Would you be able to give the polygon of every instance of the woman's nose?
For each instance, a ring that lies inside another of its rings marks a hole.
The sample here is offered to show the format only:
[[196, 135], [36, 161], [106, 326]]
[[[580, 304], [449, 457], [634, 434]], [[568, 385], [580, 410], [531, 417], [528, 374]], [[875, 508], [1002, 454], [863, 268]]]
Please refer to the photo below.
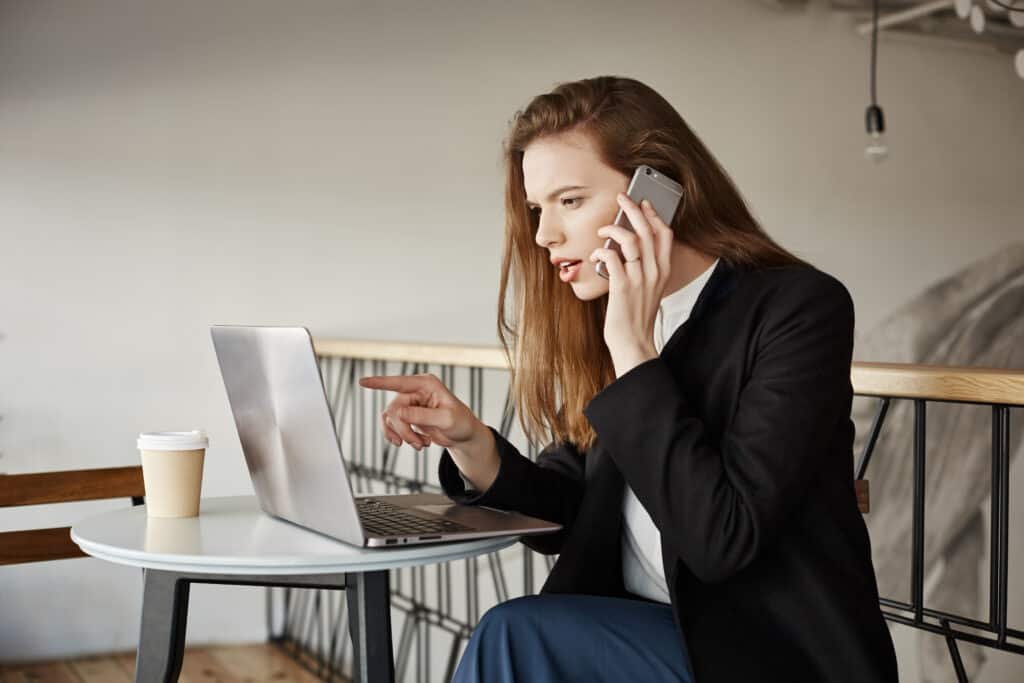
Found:
[[547, 220], [542, 216], [539, 220], [538, 228], [535, 237], [535, 241], [538, 246], [545, 248], [560, 243], [564, 237], [561, 229], [551, 220]]

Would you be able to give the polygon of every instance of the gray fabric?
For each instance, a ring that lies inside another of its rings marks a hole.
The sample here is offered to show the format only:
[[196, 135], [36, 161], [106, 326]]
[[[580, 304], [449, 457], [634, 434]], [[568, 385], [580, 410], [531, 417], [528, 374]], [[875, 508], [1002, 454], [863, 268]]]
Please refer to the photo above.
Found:
[[[1024, 369], [1024, 243], [1015, 243], [939, 282], [901, 306], [874, 328], [856, 337], [854, 360]], [[939, 582], [926, 598], [927, 606], [988, 620], [987, 579], [988, 556], [986, 527], [981, 512], [987, 507], [991, 491], [991, 410], [986, 407], [929, 402], [926, 423], [926, 502], [925, 577], [941, 566]], [[880, 594], [897, 599], [909, 600], [911, 536], [913, 405], [909, 400], [893, 401], [866, 476], [871, 486], [871, 511], [867, 516]], [[932, 682], [957, 680], [943, 639], [920, 633], [922, 680]], [[852, 413], [856, 426], [855, 455], [859, 457], [868, 435], [879, 400], [857, 397]], [[960, 645], [969, 677], [973, 675], [984, 660], [983, 648]], [[1020, 408], [1011, 409], [1011, 463], [1021, 451]]]

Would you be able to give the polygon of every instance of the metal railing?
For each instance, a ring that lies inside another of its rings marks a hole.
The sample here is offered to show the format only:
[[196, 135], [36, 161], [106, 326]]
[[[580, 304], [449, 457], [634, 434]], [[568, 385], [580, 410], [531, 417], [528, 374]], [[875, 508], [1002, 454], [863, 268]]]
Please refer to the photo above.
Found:
[[[855, 395], [881, 399], [856, 470], [856, 479], [864, 479], [892, 401], [906, 399], [914, 403], [913, 494], [910, 602], [882, 598], [883, 613], [890, 621], [937, 633], [946, 639], [959, 680], [967, 680], [956, 643], [961, 640], [1024, 655], [1024, 632], [1009, 627], [1007, 617], [1010, 406], [1024, 406], [1024, 371], [1015, 371], [854, 362], [851, 372]], [[383, 392], [362, 390], [356, 381], [364, 375], [434, 373], [482, 419], [521, 447], [525, 455], [534, 459], [540, 448], [513, 434], [518, 427], [508, 391], [508, 373], [504, 354], [497, 348], [362, 341], [316, 340], [315, 346], [344, 456], [358, 493], [440, 492], [436, 469], [441, 449], [434, 446], [418, 453], [405, 446], [395, 447], [382, 436], [377, 419], [387, 403]], [[926, 405], [931, 401], [983, 404], [992, 406], [992, 561], [988, 622], [927, 607], [924, 600], [925, 450]], [[485, 608], [513, 597], [535, 592], [555, 560], [518, 545], [493, 554], [444, 564], [391, 571], [393, 623], [397, 624], [396, 681], [448, 681], [471, 632]], [[346, 680], [351, 667], [345, 600], [327, 590], [275, 588], [267, 590], [267, 619], [270, 639], [325, 681]]]
[[[1024, 655], [1024, 631], [1009, 627], [1007, 611], [1009, 579], [1008, 570], [1009, 544], [1009, 472], [1011, 433], [1010, 408], [1024, 406], [1024, 371], [999, 369], [878, 363], [853, 363], [852, 376], [856, 396], [878, 397], [878, 407], [863, 451], [856, 465], [855, 478], [864, 478], [892, 403], [899, 400], [911, 401], [913, 406], [912, 491], [910, 574], [911, 580], [910, 601], [903, 601], [885, 597], [880, 599], [885, 618], [890, 621], [937, 634], [945, 639], [958, 681], [969, 680], [957, 645], [960, 641]], [[988, 613], [987, 621], [928, 607], [924, 596], [925, 572], [926, 475], [928, 465], [926, 457], [926, 430], [929, 403], [951, 403], [988, 406], [991, 411], [991, 511]]]

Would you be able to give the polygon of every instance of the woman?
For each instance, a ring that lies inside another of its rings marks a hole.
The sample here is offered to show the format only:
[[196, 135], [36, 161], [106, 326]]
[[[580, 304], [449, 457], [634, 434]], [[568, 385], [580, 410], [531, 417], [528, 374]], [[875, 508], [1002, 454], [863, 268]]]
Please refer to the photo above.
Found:
[[[550, 443], [533, 463], [430, 376], [362, 378], [362, 386], [399, 392], [380, 418], [391, 443], [444, 446], [439, 476], [447, 494], [459, 502], [515, 510], [563, 524], [560, 533], [522, 540], [540, 553], [561, 553], [539, 595], [511, 600], [488, 611], [477, 627], [456, 672], [455, 681], [858, 681], [895, 681], [895, 652], [879, 606], [866, 529], [858, 511], [852, 478], [851, 365], [854, 313], [850, 294], [838, 280], [793, 256], [763, 232], [723, 169], [667, 101], [646, 85], [628, 78], [600, 77], [560, 85], [516, 114], [506, 144], [506, 236], [499, 297], [499, 333], [512, 367], [512, 391], [528, 438]], [[661, 217], [623, 195], [636, 166], [647, 164], [682, 183], [684, 196], [674, 216]], [[610, 224], [621, 205], [636, 232]], [[608, 237], [621, 244], [622, 256], [602, 246]], [[607, 264], [607, 281], [593, 270], [598, 260]], [[510, 290], [513, 316], [505, 310]]]

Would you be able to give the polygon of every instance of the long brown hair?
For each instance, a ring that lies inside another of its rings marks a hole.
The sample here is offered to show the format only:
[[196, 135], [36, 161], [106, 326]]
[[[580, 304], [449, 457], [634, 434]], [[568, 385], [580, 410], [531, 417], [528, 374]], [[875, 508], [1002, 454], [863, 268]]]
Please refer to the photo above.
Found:
[[[511, 390], [526, 437], [536, 444], [551, 439], [571, 442], [581, 449], [589, 449], [596, 435], [582, 410], [598, 391], [615, 379], [614, 368], [602, 335], [607, 295], [591, 301], [581, 301], [559, 279], [546, 254], [534, 241], [538, 217], [527, 208], [522, 163], [525, 148], [535, 139], [574, 131], [588, 135], [605, 164], [627, 176], [644, 163], [681, 182], [685, 194], [670, 224], [676, 240], [735, 266], [758, 267], [806, 263], [774, 242], [755, 220], [731, 179], [674, 108], [651, 87], [628, 77], [602, 76], [557, 85], [551, 92], [536, 96], [514, 116], [504, 143], [506, 226], [498, 305], [498, 333], [511, 369]], [[512, 311], [505, 306], [511, 288]]]

